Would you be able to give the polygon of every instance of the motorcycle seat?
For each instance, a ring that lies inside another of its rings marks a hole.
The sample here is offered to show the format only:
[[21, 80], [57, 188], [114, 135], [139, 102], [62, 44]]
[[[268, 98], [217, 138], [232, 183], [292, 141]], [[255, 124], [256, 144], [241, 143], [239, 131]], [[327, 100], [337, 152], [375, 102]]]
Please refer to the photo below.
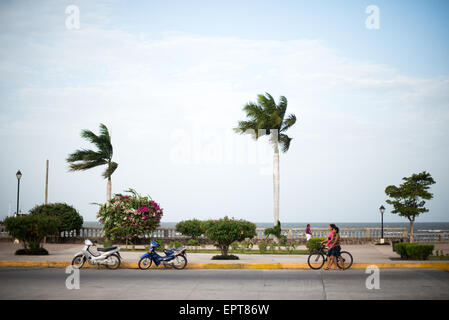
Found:
[[116, 246], [111, 246], [113, 247], [98, 248], [97, 247], [97, 251], [103, 252], [107, 252], [113, 250], [114, 250], [118, 247]]

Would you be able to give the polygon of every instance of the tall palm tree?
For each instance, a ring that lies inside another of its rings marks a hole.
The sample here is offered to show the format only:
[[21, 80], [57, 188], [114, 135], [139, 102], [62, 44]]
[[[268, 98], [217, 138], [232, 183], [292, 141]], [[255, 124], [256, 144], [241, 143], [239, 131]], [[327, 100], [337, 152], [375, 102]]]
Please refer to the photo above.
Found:
[[279, 145], [283, 152], [288, 152], [292, 138], [291, 138], [284, 133], [296, 123], [296, 116], [293, 114], [286, 115], [287, 105], [287, 99], [282, 95], [277, 105], [270, 93], [264, 95], [258, 95], [257, 103], [251, 102], [247, 103], [242, 110], [246, 112], [247, 120], [238, 122], [238, 127], [233, 130], [241, 134], [251, 134], [256, 140], [262, 135], [267, 135], [271, 133], [270, 141], [273, 145], [274, 149], [273, 168], [274, 198], [274, 226], [278, 225], [279, 217], [279, 185], [280, 181], [279, 176]]
[[74, 153], [70, 154], [66, 160], [69, 164], [69, 171], [75, 171], [88, 170], [88, 169], [103, 165], [107, 165], [106, 169], [103, 174], [103, 177], [108, 179], [107, 188], [107, 201], [111, 201], [111, 176], [117, 168], [118, 164], [112, 161], [113, 149], [110, 136], [107, 128], [104, 124], [100, 124], [100, 134], [98, 136], [89, 130], [82, 130], [81, 137], [94, 144], [98, 150], [96, 151], [84, 149], [75, 151]]

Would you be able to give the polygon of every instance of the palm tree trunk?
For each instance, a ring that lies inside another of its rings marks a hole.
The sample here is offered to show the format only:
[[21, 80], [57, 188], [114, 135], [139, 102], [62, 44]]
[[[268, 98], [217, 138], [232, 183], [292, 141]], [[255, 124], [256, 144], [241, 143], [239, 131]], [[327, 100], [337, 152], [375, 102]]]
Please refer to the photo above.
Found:
[[273, 172], [274, 194], [274, 226], [277, 226], [279, 219], [279, 187], [280, 183], [279, 166], [279, 154], [278, 145], [276, 144], [275, 146], [273, 162]]
[[109, 202], [111, 199], [111, 177], [108, 177], [107, 188], [107, 201]]

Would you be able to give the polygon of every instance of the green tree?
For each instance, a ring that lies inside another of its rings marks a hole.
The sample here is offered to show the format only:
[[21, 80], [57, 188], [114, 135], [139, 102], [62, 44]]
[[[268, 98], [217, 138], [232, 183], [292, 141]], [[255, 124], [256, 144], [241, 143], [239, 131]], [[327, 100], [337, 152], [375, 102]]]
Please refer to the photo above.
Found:
[[96, 135], [91, 130], [82, 130], [81, 137], [87, 140], [96, 146], [97, 151], [85, 149], [77, 150], [73, 153], [69, 155], [66, 161], [71, 164], [69, 166], [69, 171], [74, 171], [87, 170], [98, 166], [105, 165], [107, 166], [103, 174], [103, 178], [108, 179], [107, 188], [107, 201], [111, 201], [111, 176], [117, 168], [118, 164], [112, 161], [113, 149], [111, 142], [111, 138], [107, 128], [104, 124], [100, 124], [100, 135]]
[[176, 231], [181, 233], [181, 234], [189, 236], [193, 239], [196, 239], [201, 236], [204, 232], [202, 227], [202, 223], [200, 220], [194, 219], [190, 219], [192, 220], [188, 220], [182, 221], [176, 224]]
[[273, 145], [274, 150], [273, 165], [274, 201], [274, 226], [276, 226], [279, 219], [279, 145], [284, 153], [288, 151], [292, 139], [284, 133], [296, 123], [296, 116], [292, 114], [287, 115], [287, 99], [281, 95], [278, 105], [268, 92], [264, 95], [258, 95], [257, 102], [250, 102], [245, 105], [243, 109], [247, 117], [247, 121], [238, 121], [238, 127], [233, 129], [238, 133], [243, 134], [249, 134], [257, 140], [260, 136], [270, 135], [270, 141]]
[[399, 214], [399, 216], [406, 217], [410, 222], [410, 229], [411, 233], [410, 237], [410, 241], [413, 242], [413, 227], [416, 217], [421, 214], [430, 211], [425, 206], [425, 200], [429, 200], [433, 198], [433, 194], [428, 191], [431, 185], [436, 183], [435, 182], [431, 175], [425, 171], [408, 177], [401, 178], [404, 182], [399, 187], [392, 185], [386, 187], [385, 192], [392, 200], [386, 200], [387, 203], [393, 206], [394, 210], [390, 211], [394, 214]]
[[233, 242], [238, 241], [242, 241], [246, 238], [253, 238], [256, 234], [256, 224], [243, 220], [229, 219], [227, 216], [223, 218], [218, 220], [208, 220], [203, 223], [204, 230], [206, 237], [215, 242], [217, 247], [220, 249], [222, 256], [228, 256], [229, 247]]
[[59, 229], [61, 224], [60, 219], [52, 216], [29, 215], [27, 215], [5, 218], [4, 222], [6, 229], [11, 236], [22, 241], [24, 248], [34, 250], [41, 248], [41, 244], [44, 237], [56, 234]]
[[65, 203], [54, 203], [50, 204], [45, 204], [36, 206], [30, 210], [30, 214], [33, 215], [46, 216], [55, 217], [60, 220], [59, 232], [69, 232], [75, 230], [78, 232], [82, 227], [83, 223], [83, 217], [79, 214], [77, 210], [71, 206]]

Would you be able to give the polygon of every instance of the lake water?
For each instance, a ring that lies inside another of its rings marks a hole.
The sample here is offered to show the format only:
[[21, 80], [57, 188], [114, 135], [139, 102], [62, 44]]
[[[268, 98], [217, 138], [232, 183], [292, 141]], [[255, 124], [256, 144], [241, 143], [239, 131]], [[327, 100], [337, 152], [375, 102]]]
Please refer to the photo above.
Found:
[[[414, 227], [414, 232], [423, 232], [421, 233], [429, 232], [434, 233], [449, 232], [449, 222], [415, 222]], [[346, 222], [342, 223], [335, 223], [338, 227], [343, 228], [380, 228], [382, 223], [361, 223], [353, 222], [351, 223]], [[410, 225], [408, 221], [404, 222], [384, 222], [384, 228], [407, 228], [409, 231]], [[282, 223], [282, 228], [305, 228], [308, 223], [289, 223], [285, 222], [287, 223]], [[85, 227], [101, 227], [100, 223], [96, 221], [86, 221], [84, 224]], [[161, 222], [161, 228], [173, 228], [176, 226], [176, 222]], [[327, 228], [329, 224], [327, 223], [316, 223], [310, 222], [312, 228]], [[272, 227], [274, 223], [256, 223], [257, 227], [265, 228]]]

